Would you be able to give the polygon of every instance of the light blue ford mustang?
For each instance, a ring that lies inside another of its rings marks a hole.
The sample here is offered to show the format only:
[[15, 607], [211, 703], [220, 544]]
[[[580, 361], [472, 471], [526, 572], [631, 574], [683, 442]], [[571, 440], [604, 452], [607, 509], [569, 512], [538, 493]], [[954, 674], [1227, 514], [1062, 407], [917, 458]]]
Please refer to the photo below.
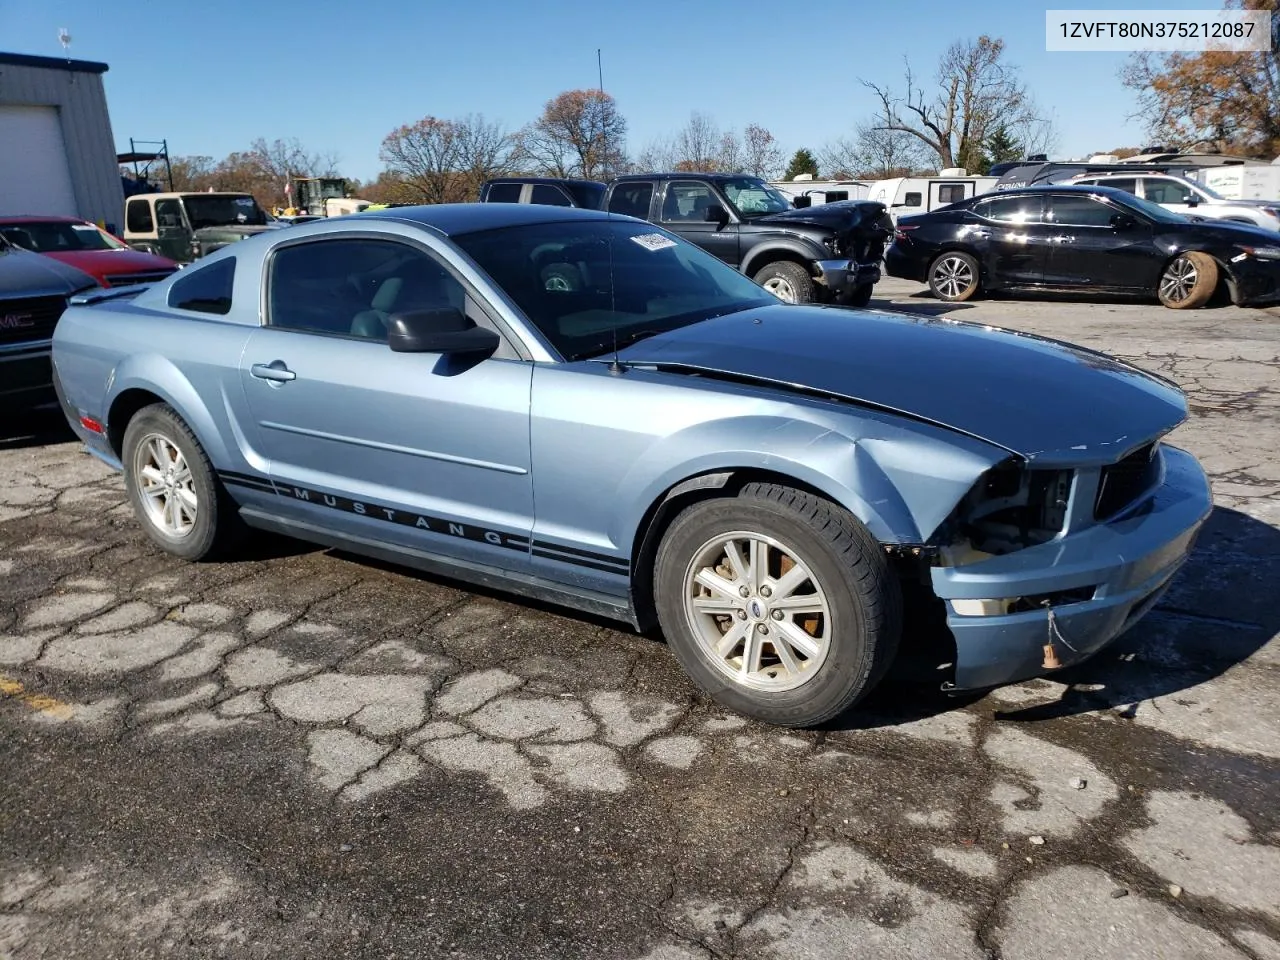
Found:
[[882, 678], [903, 636], [904, 594], [913, 607], [945, 607], [949, 636], [938, 674], [946, 689], [980, 689], [1040, 674], [1093, 654], [1147, 612], [1184, 561], [1211, 504], [1206, 476], [1191, 455], [1159, 441], [1187, 415], [1185, 399], [1172, 384], [1089, 350], [979, 325], [833, 307], [785, 305], [714, 257], [651, 224], [602, 212], [529, 205], [484, 204], [397, 208], [278, 230], [234, 244], [151, 288], [84, 295], [62, 316], [53, 339], [56, 382], [68, 420], [93, 453], [120, 470], [143, 529], [161, 548], [190, 561], [223, 556], [246, 526], [275, 531], [660, 629], [690, 676], [716, 699], [749, 715], [786, 726], [820, 723], [854, 704]]

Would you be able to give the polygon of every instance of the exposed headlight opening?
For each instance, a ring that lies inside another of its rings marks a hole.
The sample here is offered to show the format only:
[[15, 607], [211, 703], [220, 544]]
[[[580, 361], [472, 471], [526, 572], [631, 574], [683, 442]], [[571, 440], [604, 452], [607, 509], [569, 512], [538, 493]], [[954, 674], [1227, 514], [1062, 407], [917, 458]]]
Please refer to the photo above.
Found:
[[1240, 249], [1245, 257], [1253, 257], [1259, 259], [1276, 260], [1280, 260], [1280, 246], [1258, 246], [1238, 245], [1238, 249]]
[[1046, 469], [1028, 469], [1022, 460], [1010, 459], [987, 471], [957, 506], [946, 524], [940, 552], [942, 562], [957, 565], [987, 556], [1001, 555], [1048, 542], [1065, 529], [1074, 474], [1072, 470]]

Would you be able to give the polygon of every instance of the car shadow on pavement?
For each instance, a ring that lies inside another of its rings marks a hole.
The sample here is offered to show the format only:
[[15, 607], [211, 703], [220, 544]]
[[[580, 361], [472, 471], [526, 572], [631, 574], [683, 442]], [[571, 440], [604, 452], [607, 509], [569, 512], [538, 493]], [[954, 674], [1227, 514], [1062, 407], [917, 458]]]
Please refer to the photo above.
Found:
[[57, 403], [16, 411], [0, 411], [0, 451], [20, 449], [76, 441], [75, 436]]
[[1233, 509], [1218, 507], [1212, 512], [1187, 563], [1157, 605], [1125, 635], [1091, 659], [1053, 674], [1049, 679], [1065, 686], [1056, 700], [996, 711], [997, 720], [1030, 722], [1111, 709], [1122, 717], [1134, 717], [1141, 702], [1177, 695], [1217, 679], [1248, 660], [1280, 633], [1280, 604], [1275, 603], [1275, 584], [1280, 582], [1280, 530]]

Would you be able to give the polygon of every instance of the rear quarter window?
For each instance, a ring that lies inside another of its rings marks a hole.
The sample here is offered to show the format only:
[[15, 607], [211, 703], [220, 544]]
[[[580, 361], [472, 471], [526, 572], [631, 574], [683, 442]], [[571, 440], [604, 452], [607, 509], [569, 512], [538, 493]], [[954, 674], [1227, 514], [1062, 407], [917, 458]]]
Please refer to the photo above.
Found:
[[170, 307], [183, 310], [220, 315], [227, 315], [231, 309], [236, 257], [230, 256], [215, 262], [188, 268], [170, 288], [167, 302]]

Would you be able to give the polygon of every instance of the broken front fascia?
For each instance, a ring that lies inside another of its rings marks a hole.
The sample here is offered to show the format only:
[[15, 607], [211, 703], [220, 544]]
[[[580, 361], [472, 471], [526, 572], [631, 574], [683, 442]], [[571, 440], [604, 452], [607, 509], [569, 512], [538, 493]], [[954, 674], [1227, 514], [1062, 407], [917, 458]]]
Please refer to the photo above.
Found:
[[947, 621], [957, 643], [954, 689], [980, 689], [1041, 675], [1048, 669], [1084, 660], [1118, 636], [1151, 608], [1186, 558], [1212, 505], [1207, 478], [1193, 456], [1177, 448], [1160, 444], [1153, 457], [1158, 460], [1150, 486], [1112, 517], [1094, 520], [1102, 468], [1075, 470], [1062, 529], [1039, 543], [1000, 554], [983, 554], [964, 544], [939, 550], [930, 574], [935, 594], [947, 603]]

